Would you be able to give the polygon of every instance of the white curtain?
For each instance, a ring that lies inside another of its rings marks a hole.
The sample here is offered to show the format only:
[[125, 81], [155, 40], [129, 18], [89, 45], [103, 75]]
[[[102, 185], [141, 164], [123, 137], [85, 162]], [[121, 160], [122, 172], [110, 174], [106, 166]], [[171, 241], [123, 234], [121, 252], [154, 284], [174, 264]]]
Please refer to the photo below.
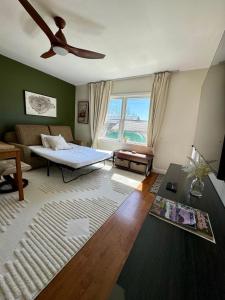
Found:
[[151, 113], [148, 126], [148, 133], [147, 138], [148, 142], [148, 146], [152, 148], [152, 149], [154, 153], [154, 148], [156, 144], [160, 131], [164, 117], [167, 103], [167, 99], [168, 91], [170, 76], [170, 72], [161, 72], [163, 73], [159, 73], [155, 74], [152, 91], [151, 96]]
[[97, 147], [97, 143], [102, 127], [103, 127], [107, 111], [109, 99], [111, 94], [112, 81], [103, 81], [105, 82], [90, 83], [89, 86], [89, 93], [90, 115], [90, 124], [92, 143], [92, 147]]

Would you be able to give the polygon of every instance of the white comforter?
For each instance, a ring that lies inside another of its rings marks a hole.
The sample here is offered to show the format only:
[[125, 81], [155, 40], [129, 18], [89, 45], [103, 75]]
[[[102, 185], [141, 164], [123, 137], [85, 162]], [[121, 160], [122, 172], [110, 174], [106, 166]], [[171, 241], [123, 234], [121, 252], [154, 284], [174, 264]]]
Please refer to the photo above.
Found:
[[71, 149], [65, 150], [53, 150], [49, 148], [45, 148], [42, 146], [29, 146], [30, 149], [36, 154], [53, 162], [65, 165], [76, 169], [81, 167], [99, 162], [112, 157], [112, 152], [110, 151], [106, 151], [80, 146], [70, 143]]

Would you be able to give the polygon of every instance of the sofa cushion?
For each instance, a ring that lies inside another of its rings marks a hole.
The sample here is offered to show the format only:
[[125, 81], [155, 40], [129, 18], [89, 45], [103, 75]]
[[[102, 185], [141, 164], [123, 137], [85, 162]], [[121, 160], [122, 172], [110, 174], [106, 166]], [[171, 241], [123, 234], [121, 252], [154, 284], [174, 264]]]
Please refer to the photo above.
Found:
[[16, 128], [16, 133], [18, 141], [21, 144], [29, 146], [34, 145], [42, 145], [41, 138], [41, 136], [39, 135], [44, 134], [48, 135], [50, 134], [48, 126], [42, 125], [36, 125], [24, 124], [22, 125], [16, 125], [15, 130]]
[[61, 133], [61, 135], [66, 141], [67, 142], [73, 142], [74, 140], [71, 128], [70, 126], [53, 125], [50, 125], [49, 128], [51, 135], [56, 136], [60, 135]]

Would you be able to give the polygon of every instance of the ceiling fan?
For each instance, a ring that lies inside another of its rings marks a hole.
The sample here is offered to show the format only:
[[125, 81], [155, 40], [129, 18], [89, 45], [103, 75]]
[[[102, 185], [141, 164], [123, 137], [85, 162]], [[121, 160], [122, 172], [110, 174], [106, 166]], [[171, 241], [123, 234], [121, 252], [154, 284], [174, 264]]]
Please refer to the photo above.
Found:
[[54, 35], [53, 33], [49, 27], [43, 19], [39, 14], [27, 0], [18, 0], [28, 13], [46, 35], [48, 38], [50, 42], [51, 46], [49, 50], [41, 55], [42, 58], [49, 58], [57, 54], [64, 56], [70, 53], [82, 58], [93, 59], [101, 59], [105, 57], [105, 55], [103, 54], [84, 49], [77, 48], [72, 46], [68, 44], [64, 34], [63, 35], [62, 29], [65, 27], [66, 23], [64, 19], [58, 16], [55, 16], [54, 19], [56, 25], [59, 29]]

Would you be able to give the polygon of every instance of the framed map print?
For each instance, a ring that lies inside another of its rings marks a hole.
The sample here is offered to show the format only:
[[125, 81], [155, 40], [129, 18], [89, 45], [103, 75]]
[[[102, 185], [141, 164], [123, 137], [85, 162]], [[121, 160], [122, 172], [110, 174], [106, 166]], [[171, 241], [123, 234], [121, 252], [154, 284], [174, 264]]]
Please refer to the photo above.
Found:
[[26, 91], [25, 92], [25, 110], [27, 115], [45, 116], [48, 117], [56, 117], [57, 115], [57, 111], [56, 98], [54, 98], [47, 96]]

